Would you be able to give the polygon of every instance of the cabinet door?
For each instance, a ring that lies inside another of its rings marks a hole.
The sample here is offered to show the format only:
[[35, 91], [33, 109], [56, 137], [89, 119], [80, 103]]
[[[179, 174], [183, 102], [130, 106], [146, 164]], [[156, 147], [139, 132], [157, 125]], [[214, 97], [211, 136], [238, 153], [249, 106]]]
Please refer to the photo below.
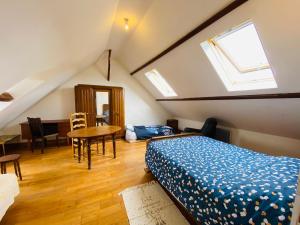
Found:
[[76, 112], [83, 112], [87, 113], [87, 127], [96, 126], [96, 113], [95, 96], [94, 89], [91, 87], [86, 86], [82, 86], [78, 85], [80, 86], [75, 86], [75, 106]]
[[112, 118], [111, 124], [114, 125], [120, 126], [122, 129], [121, 131], [117, 133], [117, 135], [122, 136], [124, 136], [125, 119], [124, 112], [124, 97], [123, 88], [112, 88], [111, 97], [111, 104], [112, 104], [111, 108], [112, 112], [112, 115], [111, 120]]

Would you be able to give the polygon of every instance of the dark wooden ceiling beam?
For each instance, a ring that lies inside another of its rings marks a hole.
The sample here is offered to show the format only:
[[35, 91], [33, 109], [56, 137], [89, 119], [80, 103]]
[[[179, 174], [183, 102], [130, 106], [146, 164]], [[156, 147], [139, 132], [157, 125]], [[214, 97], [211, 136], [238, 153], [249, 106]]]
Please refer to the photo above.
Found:
[[111, 67], [111, 54], [112, 50], [110, 48], [108, 51], [108, 67], [107, 76], [107, 80], [110, 81]]
[[4, 102], [8, 102], [13, 100], [14, 99], [12, 95], [6, 92], [5, 92], [1, 94], [0, 95], [0, 101]]
[[234, 10], [249, 0], [236, 0], [221, 10], [205, 21], [188, 33], [170, 46], [154, 57], [136, 69], [129, 74], [133, 75], [157, 60], [168, 53], [188, 40], [209, 26], [220, 19]]
[[284, 93], [266, 94], [246, 95], [226, 96], [220, 96], [202, 97], [198, 97], [182, 98], [178, 98], [160, 99], [156, 99], [156, 101], [200, 101], [219, 100], [242, 100], [261, 99], [287, 99], [300, 98], [300, 92], [295, 92], [297, 93]]

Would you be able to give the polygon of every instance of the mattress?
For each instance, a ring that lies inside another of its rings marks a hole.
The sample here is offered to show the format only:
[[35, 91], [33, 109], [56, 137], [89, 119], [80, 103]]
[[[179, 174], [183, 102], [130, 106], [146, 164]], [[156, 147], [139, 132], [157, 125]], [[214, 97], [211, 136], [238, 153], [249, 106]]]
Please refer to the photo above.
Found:
[[185, 137], [155, 141], [150, 142], [147, 147], [146, 158], [146, 164], [153, 174], [158, 180], [193, 216], [196, 220], [202, 224], [290, 224], [293, 203], [296, 195], [297, 182], [300, 166], [300, 160], [295, 158], [270, 156], [201, 136], [191, 136]]
[[19, 194], [19, 187], [17, 177], [13, 174], [1, 174], [0, 177], [0, 222], [7, 210], [14, 202], [14, 198]]

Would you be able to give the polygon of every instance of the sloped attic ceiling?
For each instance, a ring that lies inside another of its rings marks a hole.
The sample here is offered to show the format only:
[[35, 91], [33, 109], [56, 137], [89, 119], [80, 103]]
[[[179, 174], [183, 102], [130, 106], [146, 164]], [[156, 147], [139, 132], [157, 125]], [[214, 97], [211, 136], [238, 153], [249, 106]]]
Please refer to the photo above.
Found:
[[[273, 93], [299, 92], [300, 79], [299, 75], [300, 67], [299, 61], [300, 43], [300, 31], [297, 27], [300, 16], [298, 12], [300, 2], [296, 0], [289, 0], [284, 4], [279, 0], [251, 0], [221, 19], [166, 55], [133, 76], [157, 98], [164, 98], [146, 78], [144, 73], [155, 68], [162, 74], [177, 93], [179, 98], [195, 97]], [[249, 19], [253, 21], [256, 27], [273, 71], [275, 79], [278, 85], [277, 89], [228, 92], [210, 63], [200, 46], [202, 42], [231, 28], [241, 24]], [[202, 22], [233, 1], [206, 1], [192, 0], [188, 1], [174, 0], [154, 1], [133, 35], [124, 46], [119, 56], [120, 61], [132, 71], [159, 53]], [[218, 101], [162, 102], [163, 106], [175, 116], [188, 119], [202, 121], [211, 116], [217, 117], [225, 126], [233, 127], [300, 139], [300, 99], [275, 99], [273, 100], [250, 100]]]
[[[94, 63], [101, 53], [105, 50], [117, 8], [118, 0], [47, 0], [28, 0], [24, 1], [12, 0], [2, 0], [0, 3], [0, 27], [1, 31], [0, 40], [0, 72], [1, 76], [0, 89], [0, 93], [13, 89], [18, 93], [15, 100], [5, 109], [0, 112], [0, 128], [17, 116], [64, 82], [84, 68]], [[16, 86], [23, 86], [20, 91]], [[31, 85], [34, 82], [40, 85]], [[23, 87], [27, 83], [27, 87]]]

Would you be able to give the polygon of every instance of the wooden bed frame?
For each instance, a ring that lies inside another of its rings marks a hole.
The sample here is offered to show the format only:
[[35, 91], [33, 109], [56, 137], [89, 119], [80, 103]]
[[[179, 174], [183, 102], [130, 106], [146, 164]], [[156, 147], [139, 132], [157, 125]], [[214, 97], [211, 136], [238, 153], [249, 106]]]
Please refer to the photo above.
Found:
[[[190, 224], [197, 225], [202, 223], [197, 222], [180, 201], [178, 201], [176, 197], [170, 192], [155, 178], [155, 179], [160, 185], [168, 195], [184, 216]], [[293, 209], [291, 221], [290, 225], [300, 225], [300, 175], [299, 173], [298, 179], [297, 190]], [[167, 136], [158, 137], [154, 137], [152, 138], [147, 140], [147, 149], [149, 143], [155, 141], [157, 141], [165, 139], [170, 139], [183, 137], [194, 136], [204, 136], [200, 133], [187, 133], [185, 134], [179, 134]], [[145, 169], [144, 169], [146, 173], [151, 173], [150, 169], [146, 167]]]
[[[177, 199], [174, 195], [170, 192], [154, 177], [155, 179], [167, 194], [177, 207], [189, 223], [193, 225], [200, 225], [200, 223], [196, 221], [192, 215], [187, 210], [183, 204], [179, 201]], [[157, 141], [165, 139], [170, 139], [183, 137], [194, 136], [204, 136], [200, 133], [187, 133], [185, 134], [178, 134], [166, 136], [153, 137], [153, 138], [147, 140], [147, 147], [150, 142]], [[149, 168], [145, 167], [145, 169], [144, 169], [146, 173], [152, 173]]]

